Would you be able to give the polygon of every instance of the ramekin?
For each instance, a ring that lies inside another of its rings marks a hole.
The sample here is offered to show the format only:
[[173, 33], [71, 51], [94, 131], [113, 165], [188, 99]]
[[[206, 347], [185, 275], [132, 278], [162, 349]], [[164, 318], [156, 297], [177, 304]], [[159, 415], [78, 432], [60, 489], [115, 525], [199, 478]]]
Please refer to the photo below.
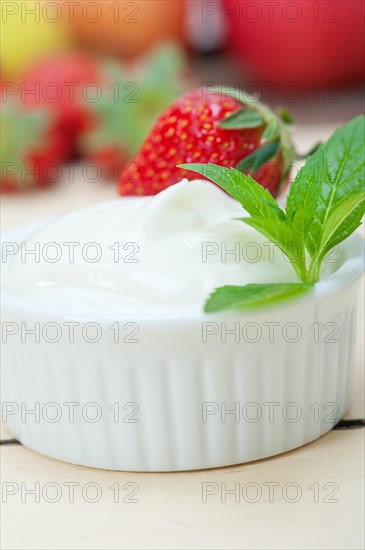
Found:
[[[48, 323], [79, 322], [71, 342], [69, 331], [63, 330], [59, 341], [52, 343], [42, 336], [38, 343], [31, 335], [21, 339], [21, 332], [5, 338], [3, 330], [2, 394], [4, 419], [14, 437], [28, 447], [51, 457], [80, 465], [117, 470], [140, 471], [173, 471], [211, 468], [248, 462], [288, 451], [314, 440], [330, 430], [341, 418], [349, 406], [354, 356], [357, 298], [363, 270], [363, 239], [356, 233], [340, 249], [347, 259], [334, 274], [318, 284], [310, 296], [249, 313], [228, 313], [169, 319], [86, 317], [72, 318], [64, 311], [55, 311], [2, 292], [3, 323], [16, 323], [30, 329], [37, 321], [42, 329]], [[102, 336], [96, 343], [86, 342], [81, 332], [90, 321], [101, 326]], [[23, 241], [33, 228], [27, 227], [3, 236], [4, 241]], [[115, 342], [116, 332], [109, 327], [118, 322], [123, 337], [137, 342]]]

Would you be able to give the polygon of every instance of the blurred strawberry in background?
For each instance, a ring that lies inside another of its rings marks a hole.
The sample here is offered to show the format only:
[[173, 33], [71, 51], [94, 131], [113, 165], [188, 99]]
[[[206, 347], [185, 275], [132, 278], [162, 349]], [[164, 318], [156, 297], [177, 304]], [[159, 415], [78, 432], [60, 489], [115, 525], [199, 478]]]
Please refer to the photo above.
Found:
[[[1, 96], [3, 116], [1, 152], [2, 170], [1, 191], [43, 186], [56, 180], [54, 174], [61, 163], [76, 159], [98, 164], [100, 177], [116, 181], [126, 164], [135, 156], [155, 122], [167, 106], [195, 83], [210, 83], [217, 89], [221, 83], [240, 87], [251, 75], [264, 85], [293, 83], [302, 90], [332, 84], [336, 86], [358, 82], [363, 76], [364, 57], [363, 36], [364, 3], [356, 0], [346, 0], [336, 2], [301, 0], [295, 2], [258, 0], [216, 0], [210, 3], [199, 0], [95, 0], [65, 1], [1, 0], [1, 65], [3, 82]], [[156, 173], [160, 189], [182, 176], [173, 163], [190, 155], [182, 143], [181, 155], [168, 158], [169, 175], [164, 172], [165, 152], [157, 147], [154, 177], [147, 175], [147, 157], [136, 155], [145, 180], [134, 189], [120, 189], [124, 193], [156, 192]], [[275, 194], [283, 182], [283, 148], [263, 163], [258, 179]], [[226, 161], [227, 166], [235, 165], [242, 153], [238, 137], [238, 151], [233, 144], [229, 158], [220, 150], [209, 151], [209, 140], [200, 152], [200, 144], [192, 147], [196, 160], [203, 151], [207, 159]], [[254, 155], [266, 144], [257, 128], [247, 129]], [[186, 48], [197, 75], [189, 81], [192, 71], [185, 56]], [[238, 58], [241, 75], [235, 73], [233, 57]], [[228, 136], [228, 129], [221, 128], [219, 137]], [[189, 122], [193, 138], [194, 119]], [[171, 142], [170, 153], [179, 145]], [[211, 140], [217, 138], [215, 126]], [[180, 130], [172, 126], [165, 131]], [[226, 37], [229, 48], [223, 48]]]
[[68, 150], [68, 143], [55, 129], [53, 113], [44, 108], [37, 108], [31, 111], [25, 111], [23, 105], [17, 100], [13, 98], [2, 105], [1, 131], [2, 137], [0, 142], [1, 174], [0, 188], [2, 192], [9, 192], [22, 191], [37, 187], [43, 187], [51, 182], [55, 182], [60, 176], [60, 164], [67, 160]]
[[229, 22], [229, 44], [244, 70], [249, 69], [254, 77], [261, 81], [282, 84], [292, 82], [304, 88], [330, 84], [345, 85], [361, 81], [363, 77], [365, 60], [364, 37], [364, 26], [365, 4], [362, 0], [342, 0], [335, 2], [300, 0], [293, 2], [282, 0], [271, 2], [264, 0], [256, 0], [252, 2], [229, 0], [223, 0]]
[[[190, 81], [185, 57], [181, 49], [171, 44], [162, 44], [134, 62], [125, 63], [116, 58], [96, 56], [89, 53], [77, 51], [40, 60], [29, 69], [21, 83], [3, 82], [2, 87], [2, 97], [3, 117], [1, 158], [3, 166], [1, 191], [12, 191], [44, 185], [55, 178], [47, 173], [47, 164], [57, 164], [79, 157], [84, 161], [97, 164], [101, 176], [108, 180], [118, 181], [119, 173], [141, 144], [161, 111], [186, 88]], [[25, 179], [21, 177], [20, 168], [26, 166], [28, 171], [35, 167], [36, 174]], [[19, 164], [19, 171], [13, 167], [14, 175], [9, 174], [10, 164]]]
[[97, 51], [127, 57], [135, 57], [145, 52], [152, 46], [158, 42], [168, 40], [180, 42], [183, 35], [183, 25], [185, 4], [183, 0], [168, 1], [164, 0], [136, 0], [132, 1], [116, 0], [102, 0], [91, 2], [87, 0], [80, 0], [76, 3], [68, 3], [64, 6], [65, 18], [70, 21], [70, 4], [75, 4], [72, 8], [73, 15], [72, 19], [73, 33], [79, 43]]
[[[1, 67], [3, 74], [3, 78], [12, 79], [19, 77], [30, 64], [46, 56], [69, 49], [71, 45], [70, 31], [61, 19], [53, 24], [51, 19], [58, 15], [55, 11], [52, 15], [51, 9], [42, 15], [41, 10], [44, 6], [42, 2], [31, 0], [13, 0], [9, 2], [1, 2]], [[59, 9], [60, 18], [63, 12]]]
[[104, 61], [101, 71], [103, 84], [99, 101], [87, 105], [93, 120], [93, 124], [89, 131], [83, 133], [79, 142], [79, 151], [83, 158], [89, 161], [97, 162], [104, 176], [109, 179], [118, 180], [118, 176], [125, 164], [137, 151], [161, 111], [187, 88], [190, 81], [186, 66], [186, 60], [181, 50], [173, 45], [165, 44], [155, 48], [132, 65], [123, 66], [120, 62], [110, 59]]
[[69, 156], [76, 155], [77, 141], [81, 134], [91, 127], [91, 114], [85, 97], [95, 96], [95, 86], [98, 94], [98, 85], [101, 80], [101, 68], [96, 57], [75, 51], [62, 55], [49, 57], [33, 65], [25, 75], [22, 90], [32, 90], [34, 93], [22, 93], [22, 99], [25, 103], [27, 109], [31, 109], [39, 105], [43, 105], [53, 112], [54, 131], [64, 138], [68, 145]]

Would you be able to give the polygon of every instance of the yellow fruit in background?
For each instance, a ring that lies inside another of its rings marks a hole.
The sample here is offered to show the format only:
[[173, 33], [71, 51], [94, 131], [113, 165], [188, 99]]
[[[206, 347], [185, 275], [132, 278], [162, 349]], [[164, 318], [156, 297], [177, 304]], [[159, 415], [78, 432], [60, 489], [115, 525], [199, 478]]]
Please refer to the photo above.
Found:
[[66, 50], [70, 44], [70, 37], [67, 27], [64, 23], [62, 8], [55, 2], [49, 2], [29, 0], [0, 0], [1, 14], [1, 46], [0, 50], [1, 58], [1, 66], [3, 78], [17, 78], [30, 65], [42, 57]]

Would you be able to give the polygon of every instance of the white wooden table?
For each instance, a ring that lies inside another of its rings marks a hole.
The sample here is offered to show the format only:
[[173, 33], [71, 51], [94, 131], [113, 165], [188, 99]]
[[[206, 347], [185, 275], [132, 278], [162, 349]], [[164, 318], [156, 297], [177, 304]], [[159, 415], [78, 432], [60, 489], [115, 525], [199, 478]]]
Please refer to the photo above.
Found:
[[[2, 484], [13, 488], [14, 495], [2, 495], [2, 548], [7, 549], [102, 549], [136, 548], [279, 549], [284, 548], [307, 549], [360, 549], [364, 547], [363, 528], [364, 506], [363, 472], [364, 464], [364, 418], [363, 329], [364, 323], [362, 315], [359, 320], [357, 355], [352, 405], [341, 424], [319, 440], [283, 455], [239, 466], [203, 471], [162, 474], [131, 473], [95, 470], [72, 465], [44, 457], [20, 445], [3, 426], [1, 440]], [[85, 182], [79, 175], [72, 184], [66, 179], [51, 189], [24, 197], [10, 196], [2, 199], [2, 229], [10, 229], [19, 225], [112, 197], [116, 193], [111, 185]], [[301, 127], [295, 131], [299, 149], [304, 151], [319, 138], [326, 138], [334, 130], [334, 125], [325, 127]], [[251, 495], [242, 491], [246, 483], [254, 483], [262, 493], [257, 502], [250, 502]], [[234, 495], [227, 495], [226, 503], [222, 502], [223, 483], [230, 490], [238, 486], [242, 494], [237, 503]], [[218, 491], [203, 502], [202, 483], [211, 483]], [[24, 490], [32, 488], [40, 492], [40, 502]], [[299, 497], [296, 503], [293, 499], [289, 484], [295, 484]], [[134, 498], [138, 502], [127, 502], [132, 489], [137, 491]], [[70, 484], [74, 484], [74, 499], [70, 499]], [[100, 499], [92, 503], [96, 490]], [[58, 502], [49, 502], [57, 496]]]

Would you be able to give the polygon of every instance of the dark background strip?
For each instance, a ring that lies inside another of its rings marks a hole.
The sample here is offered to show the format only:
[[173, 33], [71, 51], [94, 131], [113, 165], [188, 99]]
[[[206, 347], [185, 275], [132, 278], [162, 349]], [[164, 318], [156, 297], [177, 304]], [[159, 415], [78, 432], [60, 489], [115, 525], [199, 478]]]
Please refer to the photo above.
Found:
[[[351, 420], [342, 420], [332, 429], [337, 430], [357, 429], [365, 427], [365, 419], [355, 419]], [[21, 443], [15, 439], [10, 439], [8, 440], [0, 440], [0, 445], [5, 446], [21, 445]]]

